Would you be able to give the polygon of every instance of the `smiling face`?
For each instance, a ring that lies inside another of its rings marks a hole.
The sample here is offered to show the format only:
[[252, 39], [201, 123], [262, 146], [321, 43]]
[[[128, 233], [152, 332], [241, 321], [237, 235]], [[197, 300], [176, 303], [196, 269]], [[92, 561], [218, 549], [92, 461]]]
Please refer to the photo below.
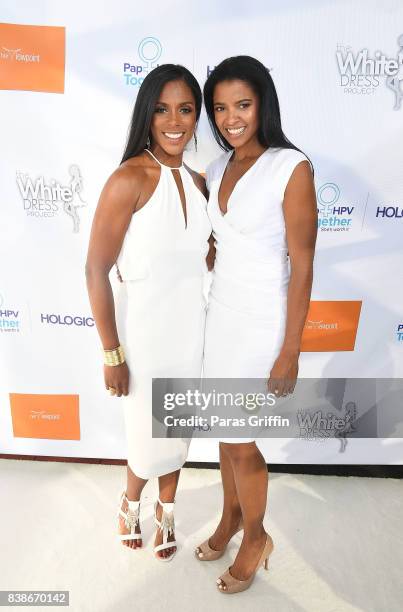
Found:
[[160, 147], [167, 155], [178, 155], [182, 154], [187, 142], [192, 138], [196, 124], [196, 112], [194, 96], [188, 85], [183, 80], [175, 80], [167, 83], [163, 88], [156, 104], [151, 126], [151, 140], [154, 150]]
[[259, 127], [259, 97], [247, 82], [240, 80], [227, 80], [219, 83], [215, 86], [213, 95], [214, 115], [217, 127], [222, 135], [232, 147], [237, 148], [243, 146], [248, 143], [258, 140], [257, 135]]

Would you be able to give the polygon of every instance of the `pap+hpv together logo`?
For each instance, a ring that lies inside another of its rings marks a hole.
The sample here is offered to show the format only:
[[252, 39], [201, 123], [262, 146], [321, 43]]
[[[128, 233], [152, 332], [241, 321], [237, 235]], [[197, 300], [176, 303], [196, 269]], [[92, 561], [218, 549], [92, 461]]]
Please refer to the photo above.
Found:
[[149, 36], [141, 40], [138, 47], [138, 56], [142, 62], [124, 62], [123, 67], [123, 73], [125, 84], [131, 86], [140, 87], [144, 79], [151, 70], [158, 66], [158, 61], [162, 54], [162, 46], [160, 42], [157, 38]]

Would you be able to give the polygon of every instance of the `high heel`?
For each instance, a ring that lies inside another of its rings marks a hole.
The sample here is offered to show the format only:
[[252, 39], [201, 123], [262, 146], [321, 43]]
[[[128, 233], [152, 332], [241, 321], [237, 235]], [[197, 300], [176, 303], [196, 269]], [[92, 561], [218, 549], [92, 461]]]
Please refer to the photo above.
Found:
[[271, 536], [267, 534], [266, 542], [262, 553], [255, 570], [249, 578], [245, 580], [240, 580], [234, 577], [230, 572], [232, 565], [217, 581], [217, 587], [220, 592], [230, 594], [243, 591], [249, 588], [255, 577], [257, 571], [260, 567], [264, 567], [265, 571], [269, 569], [269, 557], [273, 550], [274, 546]]
[[[203, 561], [213, 561], [218, 559], [223, 556], [223, 555], [227, 547], [226, 545], [223, 550], [216, 550], [211, 548], [209, 544], [209, 537], [195, 549], [195, 555], [198, 560]], [[232, 535], [234, 535], [243, 529], [243, 521], [241, 516], [236, 532]]]
[[[129, 534], [117, 534], [119, 540], [123, 541], [130, 540], [138, 540], [142, 541], [142, 536], [139, 524], [140, 500], [136, 501], [128, 500], [125, 490], [123, 491], [120, 498], [117, 514], [118, 517], [122, 517], [124, 519], [124, 523], [127, 529], [131, 529]], [[127, 503], [127, 512], [123, 512], [122, 505], [125, 500]], [[140, 530], [136, 533], [136, 526]]]
[[[176, 540], [168, 541], [168, 536], [174, 533], [175, 527], [173, 510], [175, 502], [167, 502], [163, 503], [158, 497], [158, 501], [154, 505], [154, 521], [160, 531], [162, 531], [163, 537], [163, 543], [154, 547], [154, 553], [156, 558], [161, 561], [171, 561], [177, 552], [177, 544]], [[175, 547], [176, 549], [169, 557], [162, 557], [156, 553], [162, 550]], [[162, 508], [162, 513], [161, 522], [157, 518], [157, 507], [159, 503]]]

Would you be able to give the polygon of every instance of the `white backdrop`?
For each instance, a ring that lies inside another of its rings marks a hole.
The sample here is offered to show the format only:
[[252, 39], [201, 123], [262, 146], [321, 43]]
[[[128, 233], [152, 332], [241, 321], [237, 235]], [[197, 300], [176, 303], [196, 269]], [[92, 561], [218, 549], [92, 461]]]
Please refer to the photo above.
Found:
[[[157, 63], [175, 62], [189, 67], [203, 86], [208, 70], [229, 55], [250, 54], [269, 66], [279, 94], [284, 132], [314, 161], [320, 219], [329, 218], [329, 201], [339, 208], [334, 217], [347, 219], [348, 231], [319, 231], [312, 300], [363, 300], [354, 351], [302, 353], [299, 376], [403, 377], [402, 342], [397, 332], [403, 321], [401, 270], [403, 198], [403, 101], [403, 8], [399, 0], [342, 2], [313, 0], [272, 2], [261, 0], [243, 3], [236, 0], [193, 2], [155, 0], [150, 6], [123, 0], [85, 3], [76, 0], [0, 2], [2, 22], [66, 27], [65, 93], [1, 90], [0, 128], [2, 147], [0, 194], [1, 211], [0, 248], [0, 452], [55, 456], [125, 458], [127, 453], [120, 401], [104, 391], [101, 347], [92, 319], [85, 284], [84, 266], [92, 218], [103, 183], [119, 163], [140, 76], [152, 67], [146, 57], [157, 56]], [[261, 446], [269, 463], [367, 463], [392, 464], [403, 463], [402, 439], [388, 440], [350, 440], [343, 454], [337, 441], [267, 440]], [[79, 396], [80, 439], [47, 439], [14, 435], [9, 393], [54, 395], [71, 394]], [[73, 207], [65, 211], [59, 194], [53, 197], [54, 216], [33, 216], [28, 183], [40, 188], [43, 176], [43, 185], [68, 187], [73, 195]], [[198, 131], [199, 151], [187, 153], [187, 162], [201, 172], [218, 153], [203, 114]], [[217, 461], [217, 443], [212, 441], [192, 443], [189, 460]], [[391, 59], [400, 67], [388, 78], [385, 69]], [[371, 68], [370, 60], [379, 59], [380, 67]]]

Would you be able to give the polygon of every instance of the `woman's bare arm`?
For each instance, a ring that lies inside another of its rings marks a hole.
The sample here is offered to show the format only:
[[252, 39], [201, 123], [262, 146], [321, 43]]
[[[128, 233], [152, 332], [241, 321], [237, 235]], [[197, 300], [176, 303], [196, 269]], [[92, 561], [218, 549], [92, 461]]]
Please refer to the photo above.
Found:
[[[304, 160], [296, 166], [286, 188], [284, 198], [283, 207], [289, 256], [291, 265], [291, 270], [287, 298], [287, 314], [285, 335], [280, 354], [273, 367], [270, 377], [277, 380], [278, 395], [291, 390], [292, 384], [286, 382], [296, 379], [298, 371], [298, 359], [300, 352], [301, 338], [309, 306], [313, 279], [313, 263], [317, 231], [317, 208], [314, 184], [309, 162]], [[274, 388], [275, 384], [269, 385]]]
[[302, 334], [309, 306], [313, 279], [313, 263], [317, 232], [317, 205], [314, 184], [309, 162], [305, 161], [297, 165], [287, 186], [283, 205], [286, 227], [287, 241], [291, 266], [291, 274], [288, 288], [286, 329], [283, 347], [292, 351], [299, 351], [300, 347]]
[[121, 167], [116, 170], [108, 180], [102, 191], [94, 217], [92, 226], [85, 270], [89, 297], [96, 326], [104, 349], [112, 349], [120, 345], [116, 326], [114, 304], [112, 290], [109, 279], [109, 273], [117, 258], [121, 249], [122, 243], [140, 194], [138, 175], [141, 169], [129, 167]]
[[[203, 194], [208, 201], [209, 194], [206, 183], [206, 179], [200, 174], [192, 170], [186, 166], [190, 172], [194, 181], [196, 185]], [[212, 233], [208, 239], [209, 245], [209, 249], [206, 258], [206, 262], [208, 271], [211, 271], [214, 267], [215, 256], [216, 252], [215, 243]]]

